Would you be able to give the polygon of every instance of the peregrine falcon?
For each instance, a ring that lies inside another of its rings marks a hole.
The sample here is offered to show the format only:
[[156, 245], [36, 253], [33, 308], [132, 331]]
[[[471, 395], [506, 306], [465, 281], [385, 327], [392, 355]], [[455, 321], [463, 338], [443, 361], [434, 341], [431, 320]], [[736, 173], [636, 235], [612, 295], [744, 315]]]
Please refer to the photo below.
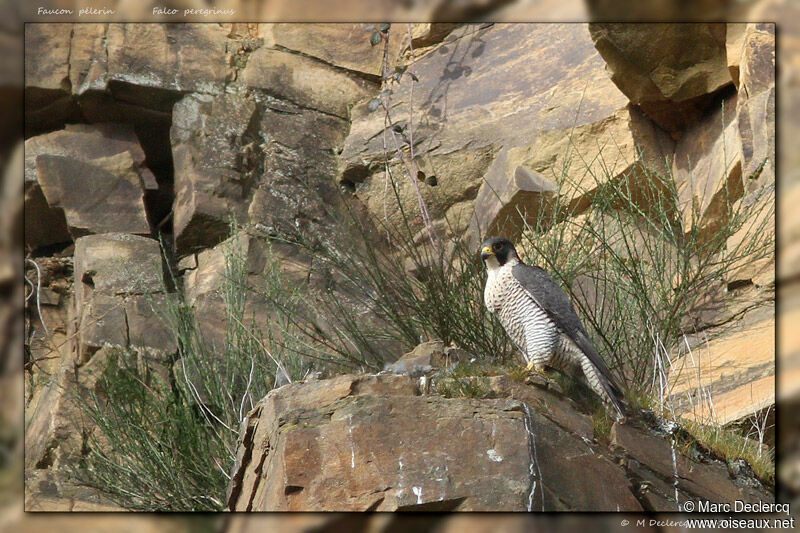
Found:
[[540, 267], [527, 265], [520, 260], [513, 244], [504, 238], [491, 238], [482, 243], [480, 254], [488, 273], [484, 294], [485, 306], [497, 317], [511, 339], [522, 353], [530, 369], [540, 371], [547, 365], [574, 376], [581, 370], [590, 387], [600, 398], [614, 419], [621, 421], [625, 419], [620, 400], [620, 389], [615, 384], [608, 369], [597, 352], [566, 294], [547, 272]]

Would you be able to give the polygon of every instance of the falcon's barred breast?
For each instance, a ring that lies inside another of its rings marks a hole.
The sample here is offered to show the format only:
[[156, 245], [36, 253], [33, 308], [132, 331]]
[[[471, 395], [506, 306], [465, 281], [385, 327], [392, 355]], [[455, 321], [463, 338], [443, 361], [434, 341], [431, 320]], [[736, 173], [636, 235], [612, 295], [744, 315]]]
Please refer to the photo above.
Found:
[[499, 320], [509, 336], [522, 353], [529, 367], [539, 371], [547, 365], [575, 376], [581, 371], [591, 388], [600, 398], [616, 420], [624, 420], [624, 414], [618, 397], [620, 393], [608, 369], [597, 352], [566, 294], [547, 272], [540, 267], [527, 265], [520, 260], [513, 244], [506, 239], [492, 238], [481, 244], [481, 256], [486, 266], [488, 275], [484, 293], [484, 300], [487, 307]]

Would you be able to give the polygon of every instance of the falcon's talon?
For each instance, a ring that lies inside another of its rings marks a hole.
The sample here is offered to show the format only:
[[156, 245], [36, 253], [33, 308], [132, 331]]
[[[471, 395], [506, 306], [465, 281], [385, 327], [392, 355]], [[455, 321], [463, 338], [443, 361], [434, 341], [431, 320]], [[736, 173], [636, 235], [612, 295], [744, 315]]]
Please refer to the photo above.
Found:
[[551, 375], [549, 369], [545, 367], [538, 367], [532, 363], [529, 363], [526, 367], [526, 369], [529, 373], [536, 374], [546, 377], [548, 377]]
[[537, 367], [531, 363], [526, 368], [528, 374], [525, 380], [526, 384], [534, 385], [549, 390], [552, 384], [551, 374], [547, 367]]

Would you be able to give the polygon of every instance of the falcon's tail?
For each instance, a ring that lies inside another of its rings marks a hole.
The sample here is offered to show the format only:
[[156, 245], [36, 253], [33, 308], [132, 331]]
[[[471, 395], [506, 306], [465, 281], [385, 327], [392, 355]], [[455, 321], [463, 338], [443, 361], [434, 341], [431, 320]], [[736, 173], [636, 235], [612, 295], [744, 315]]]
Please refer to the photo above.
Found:
[[588, 383], [593, 391], [599, 396], [602, 402], [613, 418], [619, 422], [624, 422], [626, 419], [622, 404], [618, 397], [618, 388], [592, 364], [588, 363], [583, 365], [583, 370]]

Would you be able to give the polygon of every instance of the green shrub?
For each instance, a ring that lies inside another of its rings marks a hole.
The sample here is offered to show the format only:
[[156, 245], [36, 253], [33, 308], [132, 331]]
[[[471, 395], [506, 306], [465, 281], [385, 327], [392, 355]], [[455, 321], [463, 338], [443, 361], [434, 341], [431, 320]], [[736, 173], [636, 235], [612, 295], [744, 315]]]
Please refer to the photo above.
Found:
[[[737, 263], [768, 257], [774, 253], [774, 230], [771, 216], [774, 212], [774, 194], [770, 187], [741, 200], [727, 195], [726, 214], [711, 232], [696, 210], [684, 221], [679, 193], [672, 175], [659, 175], [641, 167], [633, 179], [625, 177], [594, 176], [594, 185], [590, 191], [567, 179], [566, 168], [558, 181], [559, 191], [533, 221], [524, 217], [525, 228], [520, 245], [528, 262], [546, 267], [568, 293], [600, 353], [624, 389], [634, 394], [652, 393], [665, 402], [667, 394], [666, 374], [672, 357], [683, 343], [683, 335], [695, 332], [687, 329], [690, 317], [699, 310], [710, 295], [721, 298], [720, 283]], [[725, 248], [729, 238], [741, 230], [747, 234], [733, 249]], [[566, 199], [584, 195], [591, 201], [590, 206], [578, 206]]]
[[455, 345], [483, 359], [505, 360], [514, 353], [502, 328], [483, 306], [484, 268], [477, 254], [461, 237], [453, 237], [447, 244], [449, 252], [445, 254], [443, 245], [434, 249], [427, 240], [420, 244], [414, 241], [415, 232], [409, 217], [395, 195], [404, 222], [399, 226], [391, 226], [379, 217], [356, 211], [346, 197], [341, 200], [334, 235], [322, 237], [318, 233], [300, 232], [278, 236], [280, 240], [297, 246], [313, 258], [310, 276], [330, 280], [324, 288], [295, 288], [287, 295], [288, 281], [282, 276], [278, 257], [267, 270], [267, 293], [260, 293], [278, 313], [277, 323], [282, 324], [283, 349], [297, 357], [321, 360], [326, 363], [361, 370], [381, 370], [387, 361], [392, 361], [422, 341], [436, 339]]
[[143, 511], [180, 511], [219, 510], [223, 508], [226, 483], [226, 469], [230, 468], [229, 446], [232, 442], [197, 412], [191, 397], [178, 388], [165, 393], [154, 389], [135, 365], [126, 364], [124, 354], [116, 354], [97, 383], [97, 392], [90, 391], [82, 405], [93, 427], [89, 429], [83, 458], [73, 474], [79, 483], [94, 488], [125, 508]]
[[168, 325], [178, 342], [178, 351], [168, 383], [157, 383], [148, 367], [129, 349], [119, 349], [110, 355], [107, 365], [99, 371], [96, 386], [73, 398], [92, 423], [83, 430], [86, 436], [84, 456], [72, 473], [76, 482], [96, 489], [123, 507], [145, 511], [207, 511], [223, 509], [229, 473], [234, 459], [239, 428], [247, 413], [276, 383], [276, 375], [283, 373], [291, 380], [298, 379], [299, 368], [291, 358], [270, 352], [269, 337], [262, 336], [262, 328], [246, 315], [245, 258], [236, 238], [225, 242], [226, 273], [221, 293], [225, 306], [226, 334], [223, 346], [214, 346], [203, 333], [202, 324], [198, 324], [193, 311], [179, 292], [169, 294], [166, 308], [153, 308]]

